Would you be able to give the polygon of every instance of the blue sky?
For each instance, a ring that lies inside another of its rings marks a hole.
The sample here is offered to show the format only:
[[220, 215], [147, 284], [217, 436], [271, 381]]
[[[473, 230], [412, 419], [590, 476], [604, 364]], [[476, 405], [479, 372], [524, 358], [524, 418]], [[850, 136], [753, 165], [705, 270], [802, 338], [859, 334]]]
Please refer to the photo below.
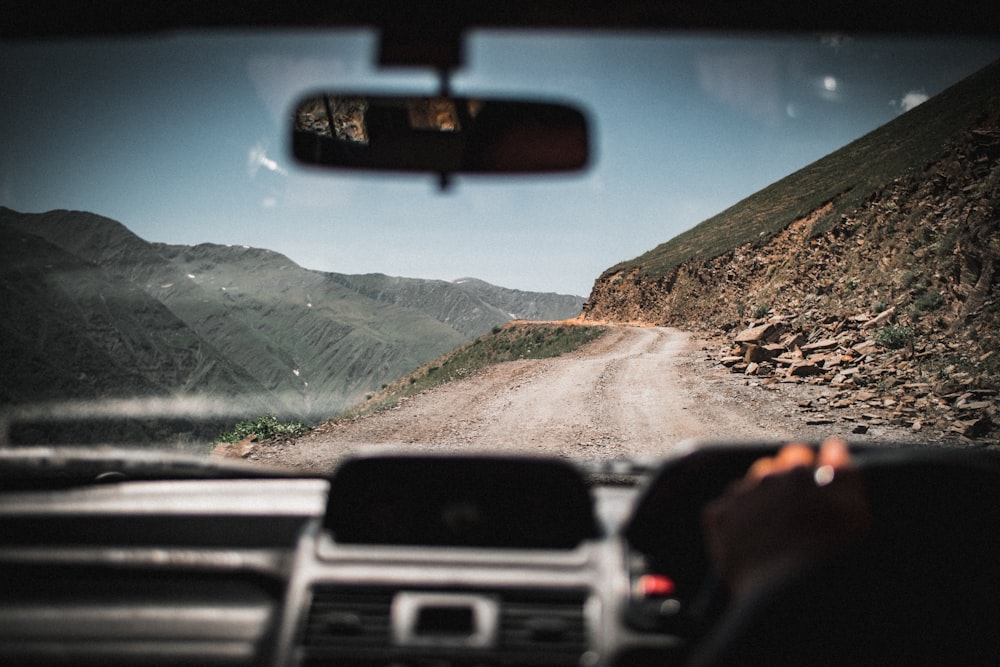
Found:
[[374, 68], [375, 35], [362, 30], [333, 33], [235, 34], [219, 39], [174, 35], [104, 44], [93, 41], [0, 44], [0, 205], [35, 212], [58, 208], [83, 209], [115, 218], [149, 241], [191, 244], [206, 242], [253, 245], [280, 251], [307, 268], [348, 273], [375, 273], [450, 280], [472, 275], [506, 287], [586, 295], [603, 269], [636, 256], [892, 118], [1000, 56], [1000, 41], [825, 37], [775, 38], [652, 35], [604, 36], [481, 33], [469, 40], [467, 66], [452, 79], [456, 93], [556, 99], [580, 105], [591, 120], [596, 154], [593, 168], [583, 175], [535, 178], [458, 178], [448, 192], [440, 193], [434, 177], [361, 175], [305, 169], [291, 161], [286, 142], [290, 109], [304, 94], [321, 89], [431, 93], [437, 78], [421, 70]]

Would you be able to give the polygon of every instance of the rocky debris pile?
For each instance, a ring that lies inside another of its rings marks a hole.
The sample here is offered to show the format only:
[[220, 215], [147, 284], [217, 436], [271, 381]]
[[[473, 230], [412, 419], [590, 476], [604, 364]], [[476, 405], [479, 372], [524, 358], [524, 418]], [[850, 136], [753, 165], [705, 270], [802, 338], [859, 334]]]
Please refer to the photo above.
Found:
[[[826, 316], [807, 327], [796, 323], [811, 320], [809, 311], [803, 317], [779, 315], [753, 322], [730, 338], [712, 359], [731, 370], [760, 380], [762, 384], [805, 383], [826, 386], [831, 390], [819, 398], [799, 403], [808, 424], [825, 424], [844, 420], [856, 423], [851, 432], [864, 434], [871, 425], [888, 424], [910, 427], [914, 432], [938, 431], [945, 436], [979, 440], [988, 445], [998, 423], [997, 390], [986, 387], [957, 343], [915, 336], [909, 328], [892, 324], [893, 312], [891, 308], [876, 314], [866, 312], [846, 317]], [[985, 359], [971, 360], [981, 364]]]

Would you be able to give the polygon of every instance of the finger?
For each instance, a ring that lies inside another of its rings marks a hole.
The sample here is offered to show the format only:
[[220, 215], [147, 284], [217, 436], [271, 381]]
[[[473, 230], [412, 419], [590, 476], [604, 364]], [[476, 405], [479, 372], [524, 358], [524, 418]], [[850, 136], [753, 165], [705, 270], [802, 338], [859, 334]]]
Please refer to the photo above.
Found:
[[815, 455], [812, 448], [802, 443], [795, 442], [785, 445], [779, 452], [775, 461], [774, 472], [785, 472], [793, 469], [797, 467], [812, 467], [815, 462]]
[[837, 437], [832, 437], [825, 440], [821, 445], [818, 457], [817, 467], [828, 465], [836, 469], [850, 467], [853, 463], [847, 442], [843, 438]]
[[802, 443], [790, 443], [783, 446], [775, 457], [763, 457], [755, 461], [750, 467], [746, 475], [748, 479], [758, 480], [768, 475], [780, 473], [802, 466], [809, 467], [813, 465], [815, 457], [811, 448]]
[[776, 465], [776, 461], [774, 457], [763, 457], [758, 459], [751, 465], [746, 474], [746, 478], [758, 480], [774, 472]]

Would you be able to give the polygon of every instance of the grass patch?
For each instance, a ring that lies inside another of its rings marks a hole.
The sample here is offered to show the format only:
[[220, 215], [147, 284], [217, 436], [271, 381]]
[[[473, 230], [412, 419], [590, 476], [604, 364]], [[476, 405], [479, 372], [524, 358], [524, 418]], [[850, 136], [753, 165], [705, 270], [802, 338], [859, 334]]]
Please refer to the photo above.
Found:
[[214, 443], [226, 442], [233, 443], [238, 442], [250, 435], [256, 435], [258, 440], [265, 440], [278, 435], [299, 435], [309, 428], [300, 422], [282, 422], [273, 414], [266, 414], [250, 420], [242, 421], [236, 424], [233, 430], [219, 434]]
[[520, 323], [503, 327], [496, 327], [490, 332], [442, 356], [389, 386], [364, 403], [345, 412], [342, 417], [361, 416], [393, 407], [403, 398], [451, 381], [462, 379], [487, 366], [522, 359], [539, 359], [555, 357], [572, 351], [598, 338], [608, 331], [606, 327], [562, 324]]
[[929, 290], [914, 298], [913, 305], [919, 312], [924, 312], [936, 310], [945, 304], [945, 298], [937, 290]]
[[890, 325], [876, 332], [874, 336], [874, 341], [878, 346], [889, 349], [901, 349], [912, 343], [914, 338], [914, 333], [912, 329], [906, 326]]

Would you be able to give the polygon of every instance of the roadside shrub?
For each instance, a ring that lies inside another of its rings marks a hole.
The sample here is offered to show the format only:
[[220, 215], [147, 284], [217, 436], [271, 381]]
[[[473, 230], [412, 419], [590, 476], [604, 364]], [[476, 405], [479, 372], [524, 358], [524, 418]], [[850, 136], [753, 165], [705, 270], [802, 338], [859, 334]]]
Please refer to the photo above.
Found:
[[901, 275], [899, 279], [899, 284], [904, 288], [909, 288], [913, 286], [919, 276], [918, 272], [914, 270], [908, 270]]
[[937, 241], [935, 253], [939, 259], [946, 257], [953, 254], [956, 244], [960, 238], [961, 228], [956, 226]]
[[937, 290], [930, 290], [923, 293], [919, 296], [915, 298], [913, 304], [921, 312], [934, 310], [940, 307], [944, 304], [944, 298]]
[[897, 325], [890, 325], [875, 333], [874, 340], [878, 346], [889, 349], [901, 349], [912, 343], [914, 336], [913, 330], [909, 327]]
[[274, 414], [266, 414], [251, 420], [242, 421], [236, 424], [232, 431], [221, 433], [214, 442], [238, 442], [250, 435], [256, 435], [259, 440], [265, 440], [278, 435], [298, 435], [308, 430], [306, 426], [299, 422], [280, 422]]

